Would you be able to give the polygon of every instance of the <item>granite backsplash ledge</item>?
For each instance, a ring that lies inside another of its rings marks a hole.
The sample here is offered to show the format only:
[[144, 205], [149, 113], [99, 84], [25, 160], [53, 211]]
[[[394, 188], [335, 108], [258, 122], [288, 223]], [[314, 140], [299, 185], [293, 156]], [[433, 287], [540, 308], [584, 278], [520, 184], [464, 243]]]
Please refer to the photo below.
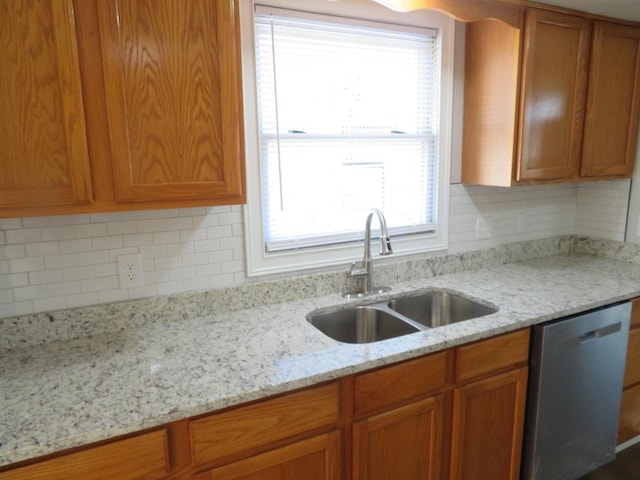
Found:
[[[334, 271], [304, 275], [229, 288], [155, 297], [0, 319], [0, 350], [8, 350], [60, 340], [67, 340], [137, 328], [150, 322], [172, 321], [207, 316], [219, 313], [251, 308], [309, 298], [336, 294], [356, 288], [356, 284], [346, 276], [347, 266], [341, 266]], [[640, 246], [571, 235], [509, 244], [489, 249], [462, 253], [433, 256], [401, 258], [397, 260], [375, 261], [376, 276], [378, 283], [389, 285], [476, 269], [484, 267], [556, 255], [578, 254], [599, 255], [640, 264]]]

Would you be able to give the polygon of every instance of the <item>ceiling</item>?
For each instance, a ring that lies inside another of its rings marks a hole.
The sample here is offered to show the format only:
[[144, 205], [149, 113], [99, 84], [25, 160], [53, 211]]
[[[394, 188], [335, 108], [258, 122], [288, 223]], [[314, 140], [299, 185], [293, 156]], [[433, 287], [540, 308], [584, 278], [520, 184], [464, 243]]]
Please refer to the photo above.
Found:
[[584, 11], [600, 15], [640, 22], [640, 0], [536, 0], [540, 3]]

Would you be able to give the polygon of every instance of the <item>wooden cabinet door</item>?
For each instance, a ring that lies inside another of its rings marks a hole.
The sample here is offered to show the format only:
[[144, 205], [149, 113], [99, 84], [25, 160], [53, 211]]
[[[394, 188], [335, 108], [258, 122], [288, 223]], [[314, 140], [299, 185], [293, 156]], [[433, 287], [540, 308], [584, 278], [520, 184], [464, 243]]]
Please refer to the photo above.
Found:
[[353, 429], [353, 480], [435, 480], [440, 478], [441, 460], [443, 412], [442, 395], [425, 399], [355, 423]]
[[0, 208], [69, 205], [87, 203], [92, 200], [90, 170], [84, 116], [73, 5], [71, 0], [7, 0], [0, 3], [0, 115]]
[[633, 170], [638, 132], [638, 118], [640, 110], [640, 28], [631, 27], [600, 22], [595, 22], [585, 123], [585, 132], [581, 175], [590, 177], [599, 176], [630, 176]]
[[529, 9], [526, 20], [522, 78], [522, 90], [519, 139], [519, 164], [517, 180], [537, 180], [570, 178], [578, 175], [582, 143], [583, 120], [584, 116], [590, 33], [590, 22], [580, 17]]
[[454, 392], [454, 411], [452, 436], [451, 479], [462, 480], [485, 480], [489, 479], [514, 480], [519, 479], [528, 368], [522, 367], [457, 388]]
[[241, 125], [238, 0], [99, 0], [98, 5], [106, 90], [108, 117], [116, 202], [135, 202], [212, 199], [211, 204], [244, 202], [244, 166]]
[[331, 432], [308, 439], [299, 441], [281, 448], [248, 458], [195, 475], [193, 480], [336, 480], [340, 479], [340, 432]]

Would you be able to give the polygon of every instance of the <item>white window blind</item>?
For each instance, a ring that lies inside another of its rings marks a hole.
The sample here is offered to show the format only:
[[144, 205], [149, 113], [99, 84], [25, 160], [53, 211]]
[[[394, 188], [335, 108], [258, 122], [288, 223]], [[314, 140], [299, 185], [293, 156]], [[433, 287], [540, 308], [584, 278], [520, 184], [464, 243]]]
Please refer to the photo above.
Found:
[[437, 221], [438, 175], [439, 63], [436, 30], [408, 28], [258, 7], [255, 17], [256, 56], [263, 211], [266, 251], [278, 251], [361, 240], [363, 223], [370, 208], [377, 207], [384, 211], [392, 236], [433, 231]]

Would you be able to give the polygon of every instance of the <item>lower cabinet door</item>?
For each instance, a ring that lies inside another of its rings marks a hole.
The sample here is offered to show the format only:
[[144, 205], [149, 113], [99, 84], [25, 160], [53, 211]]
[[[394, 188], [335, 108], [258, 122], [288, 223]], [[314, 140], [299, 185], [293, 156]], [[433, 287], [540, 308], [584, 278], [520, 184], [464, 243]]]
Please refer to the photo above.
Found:
[[354, 423], [353, 440], [353, 480], [435, 480], [440, 478], [442, 448], [443, 398], [441, 394]]
[[526, 398], [526, 391], [528, 368], [524, 367], [464, 385], [454, 390], [454, 408], [450, 478], [454, 480], [517, 480], [519, 476]]
[[340, 460], [340, 433], [335, 431], [293, 443], [289, 445], [257, 455], [195, 475], [193, 480], [329, 480], [339, 480], [341, 467]]

